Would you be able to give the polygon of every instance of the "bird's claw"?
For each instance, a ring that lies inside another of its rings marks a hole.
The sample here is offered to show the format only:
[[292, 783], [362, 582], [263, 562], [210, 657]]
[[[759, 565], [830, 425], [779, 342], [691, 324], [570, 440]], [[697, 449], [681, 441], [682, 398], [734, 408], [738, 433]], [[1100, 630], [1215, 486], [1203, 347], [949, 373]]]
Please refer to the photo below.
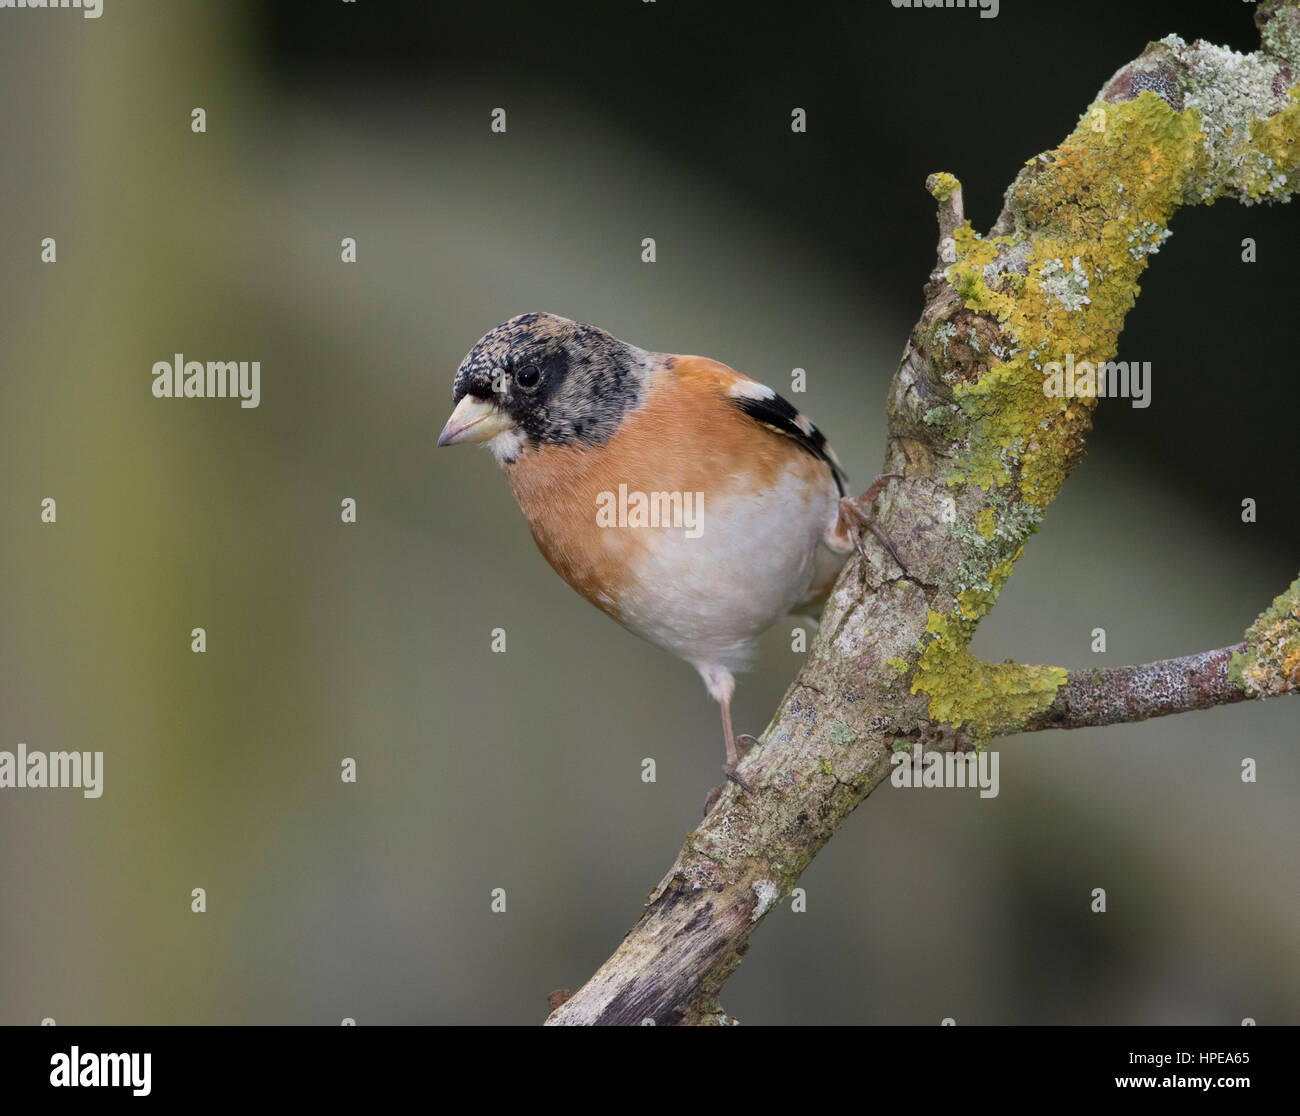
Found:
[[727, 779], [735, 784], [748, 793], [753, 793], [753, 789], [738, 773], [737, 765], [729, 763], [724, 763], [722, 769]]
[[866, 561], [868, 556], [861, 531], [865, 529], [871, 532], [884, 547], [904, 574], [908, 574], [908, 569], [898, 553], [892, 541], [865, 509], [869, 508], [886, 481], [893, 479], [904, 479], [902, 474], [887, 473], [878, 475], [860, 497], [843, 497], [840, 502], [841, 508], [854, 528], [854, 544], [859, 555]]
[[[728, 781], [733, 782], [745, 792], [753, 794], [753, 788], [738, 773], [734, 764], [724, 764], [722, 769]], [[725, 783], [711, 789], [706, 798], [703, 810], [703, 814], [706, 818], [721, 796], [726, 784]]]

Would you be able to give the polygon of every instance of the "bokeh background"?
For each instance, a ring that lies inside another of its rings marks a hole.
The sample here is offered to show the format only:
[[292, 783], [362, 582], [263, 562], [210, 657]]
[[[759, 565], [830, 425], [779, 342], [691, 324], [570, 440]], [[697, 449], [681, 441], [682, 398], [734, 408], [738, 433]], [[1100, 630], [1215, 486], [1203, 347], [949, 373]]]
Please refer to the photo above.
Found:
[[[987, 228], [1021, 162], [1059, 141], [1111, 72], [1168, 31], [1251, 49], [1251, 7], [1234, 2], [1003, 3], [998, 19], [872, 3], [688, 5], [677, 0], [462, 4], [108, 0], [98, 21], [70, 11], [0, 11], [0, 513], [0, 749], [104, 751], [106, 792], [0, 790], [0, 1023], [540, 1023], [552, 988], [578, 986], [610, 952], [671, 860], [720, 773], [716, 710], [690, 668], [624, 632], [572, 594], [540, 558], [490, 454], [435, 448], [459, 358], [489, 326], [537, 308], [592, 322], [646, 348], [711, 355], [783, 390], [795, 366], [808, 369], [807, 409], [860, 482], [882, 461], [885, 389], [919, 307], [936, 237], [926, 173], [956, 172], [976, 227]], [[723, 999], [745, 1023], [1216, 1023], [1300, 1021], [1297, 712], [1281, 700], [1106, 730], [1025, 736], [1001, 743], [1001, 797], [880, 789], [804, 875], [808, 912], [772, 914]], [[976, 642], [983, 656], [1088, 668], [1183, 654], [1232, 642], [1300, 566], [1294, 458], [1295, 212], [1223, 205], [1179, 213], [1121, 343], [1121, 357], [1154, 362], [1153, 406], [1103, 405], [1088, 459], [1054, 506]], [[153, 399], [150, 368], [173, 355], [262, 362], [262, 405]], [[738, 693], [737, 727], [761, 731], [800, 664], [780, 623]], [[790, 133], [791, 107], [808, 110], [808, 134]], [[1259, 523], [1240, 523], [1243, 497], [1259, 501]], [[39, 262], [44, 236], [57, 238], [58, 264]], [[1240, 782], [1242, 757], [1258, 760], [1258, 784]], [[358, 263], [340, 262], [342, 237], [358, 239]], [[340, 523], [342, 498], [358, 500], [358, 524]], [[342, 757], [357, 759], [359, 783], [340, 782]], [[658, 263], [639, 261], [643, 236], [657, 238]], [[45, 496], [58, 500], [57, 526], [38, 519]], [[1089, 652], [1094, 626], [1108, 630], [1107, 654]], [[192, 627], [207, 628], [208, 652], [190, 652]], [[1244, 236], [1258, 239], [1258, 263], [1240, 262]], [[1088, 911], [1097, 886], [1109, 891], [1108, 914]], [[206, 888], [208, 912], [190, 913], [192, 888]], [[640, 782], [642, 758], [657, 760], [658, 783]], [[507, 134], [488, 130], [496, 106], [507, 108]], [[193, 107], [206, 108], [207, 134], [190, 132]], [[490, 912], [491, 889], [506, 888], [507, 913]], [[507, 629], [507, 653], [490, 652], [494, 627]]]

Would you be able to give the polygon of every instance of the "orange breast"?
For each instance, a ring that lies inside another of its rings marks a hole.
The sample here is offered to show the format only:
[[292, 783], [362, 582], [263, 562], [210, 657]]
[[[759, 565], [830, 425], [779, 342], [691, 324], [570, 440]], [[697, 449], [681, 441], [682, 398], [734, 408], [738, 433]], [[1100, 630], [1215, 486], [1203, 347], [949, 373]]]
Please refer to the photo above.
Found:
[[599, 608], [619, 620], [619, 597], [634, 574], [638, 553], [655, 542], [653, 529], [598, 526], [599, 499], [626, 484], [629, 492], [704, 492], [706, 506], [719, 506], [770, 485], [792, 470], [807, 472], [810, 486], [825, 486], [826, 467], [780, 435], [753, 421], [727, 400], [727, 391], [740, 375], [723, 365], [701, 357], [674, 357], [657, 369], [642, 407], [626, 415], [616, 435], [604, 446], [546, 446], [525, 450], [507, 470], [508, 481], [544, 557], [567, 583]]

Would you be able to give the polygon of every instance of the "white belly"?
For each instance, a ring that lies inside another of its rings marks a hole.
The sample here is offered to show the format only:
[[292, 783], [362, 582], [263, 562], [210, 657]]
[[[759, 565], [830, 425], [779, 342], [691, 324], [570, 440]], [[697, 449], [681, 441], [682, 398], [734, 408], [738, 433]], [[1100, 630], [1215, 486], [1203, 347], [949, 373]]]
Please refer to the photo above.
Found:
[[691, 538], [683, 528], [657, 528], [650, 544], [641, 550], [618, 600], [620, 619], [630, 630], [692, 663], [718, 663], [733, 671], [746, 669], [754, 659], [757, 635], [805, 600], [815, 577], [824, 577], [828, 568], [837, 569], [845, 559], [824, 547], [823, 539], [838, 516], [836, 487], [827, 473], [824, 483], [810, 489], [806, 477], [793, 472], [748, 500], [721, 498], [710, 503], [707, 492], [703, 501], [699, 537]]

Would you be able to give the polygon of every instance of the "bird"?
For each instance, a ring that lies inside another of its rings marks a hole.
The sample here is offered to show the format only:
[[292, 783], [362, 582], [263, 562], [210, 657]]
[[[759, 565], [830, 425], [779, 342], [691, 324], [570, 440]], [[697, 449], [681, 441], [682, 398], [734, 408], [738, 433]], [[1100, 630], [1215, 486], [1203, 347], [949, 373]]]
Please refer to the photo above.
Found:
[[[755, 737], [734, 734], [731, 713], [736, 674], [753, 666], [759, 634], [785, 615], [819, 612], [843, 565], [855, 548], [865, 554], [862, 531], [872, 533], [906, 574], [894, 545], [868, 512], [881, 487], [901, 474], [880, 474], [859, 498], [847, 495], [847, 477], [821, 431], [774, 390], [710, 358], [644, 350], [594, 326], [549, 313], [524, 313], [492, 328], [473, 345], [454, 374], [451, 414], [437, 441], [438, 447], [484, 442], [500, 465], [540, 552], [557, 574], [584, 598], [627, 629], [693, 665], [722, 714], [725, 777], [746, 792], [754, 791], [738, 770]], [[720, 793], [719, 786], [705, 804], [706, 815]]]

